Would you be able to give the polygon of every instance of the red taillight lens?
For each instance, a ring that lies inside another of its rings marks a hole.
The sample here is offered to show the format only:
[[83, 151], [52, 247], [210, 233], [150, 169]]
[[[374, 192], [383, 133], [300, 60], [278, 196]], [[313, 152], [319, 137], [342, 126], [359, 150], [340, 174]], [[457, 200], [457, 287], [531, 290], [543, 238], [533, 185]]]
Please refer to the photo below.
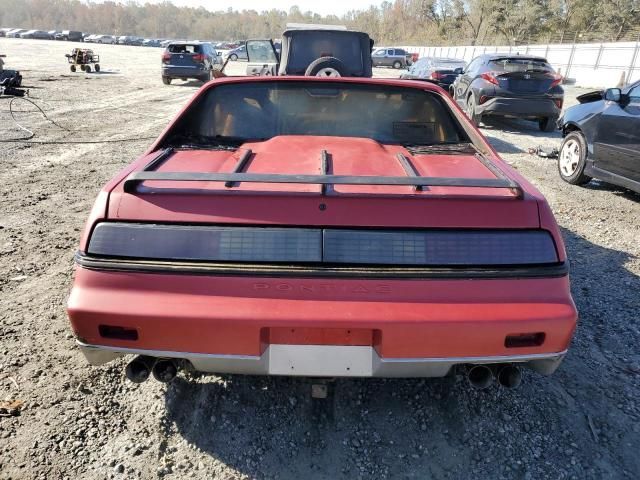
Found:
[[192, 57], [193, 61], [198, 62], [204, 62], [205, 57], [204, 54], [194, 54]]
[[171, 54], [169, 53], [164, 53], [162, 56], [162, 62], [164, 63], [168, 63], [171, 57]]
[[485, 95], [482, 95], [479, 100], [479, 104], [483, 104], [488, 100], [492, 97], [490, 97]]
[[430, 76], [432, 80], [433, 79], [436, 80], [440, 80], [445, 77], [443, 73], [435, 71], [437, 72], [432, 72]]
[[563, 103], [563, 99], [553, 99], [554, 102], [558, 108], [558, 109], [562, 109]]
[[556, 86], [560, 85], [562, 82], [563, 78], [562, 76], [558, 74], [554, 74], [553, 76], [552, 74], [552, 82], [550, 88], [554, 88]]
[[481, 78], [482, 78], [491, 83], [495, 85], [499, 85], [498, 79], [496, 78], [497, 76], [495, 72], [486, 72], [481, 74]]

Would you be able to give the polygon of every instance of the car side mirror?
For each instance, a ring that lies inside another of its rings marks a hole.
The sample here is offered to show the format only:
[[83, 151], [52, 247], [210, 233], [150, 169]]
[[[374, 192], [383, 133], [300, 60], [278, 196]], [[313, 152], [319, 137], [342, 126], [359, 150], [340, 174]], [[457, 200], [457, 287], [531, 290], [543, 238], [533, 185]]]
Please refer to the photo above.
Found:
[[464, 73], [464, 68], [460, 67], [459, 67], [455, 69], [454, 68], [454, 73], [458, 75], [460, 75]]
[[605, 89], [604, 98], [607, 101], [612, 101], [618, 103], [620, 102], [622, 98], [622, 94], [621, 89], [617, 88], [610, 88], [606, 90]]

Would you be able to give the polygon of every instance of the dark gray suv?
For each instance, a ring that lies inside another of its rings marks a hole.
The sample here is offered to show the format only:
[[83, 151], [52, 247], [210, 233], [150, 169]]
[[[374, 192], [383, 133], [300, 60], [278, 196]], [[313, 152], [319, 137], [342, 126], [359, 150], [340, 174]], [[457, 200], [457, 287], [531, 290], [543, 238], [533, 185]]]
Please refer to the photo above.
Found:
[[220, 61], [214, 48], [211, 43], [194, 41], [195, 42], [173, 42], [168, 45], [162, 56], [162, 80], [165, 85], [169, 85], [173, 79], [195, 79], [206, 82], [213, 78], [212, 70]]

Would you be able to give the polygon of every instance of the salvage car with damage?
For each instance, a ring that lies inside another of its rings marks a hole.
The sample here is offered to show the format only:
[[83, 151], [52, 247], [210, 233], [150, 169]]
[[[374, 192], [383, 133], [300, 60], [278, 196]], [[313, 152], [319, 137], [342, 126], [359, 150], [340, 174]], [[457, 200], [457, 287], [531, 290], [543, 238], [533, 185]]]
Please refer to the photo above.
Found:
[[509, 388], [519, 384], [522, 366], [547, 375], [555, 371], [565, 356], [576, 325], [577, 313], [570, 293], [567, 260], [561, 234], [545, 199], [529, 182], [504, 162], [443, 90], [429, 83], [387, 79], [290, 77], [230, 77], [207, 82], [145, 153], [104, 185], [91, 212], [75, 258], [75, 277], [68, 303], [68, 315], [79, 346], [91, 364], [98, 365], [126, 355], [135, 356], [125, 369], [130, 380], [143, 381], [150, 376], [168, 382], [183, 368], [215, 373], [336, 377], [442, 377], [463, 368], [473, 386], [486, 387], [495, 380]]
[[562, 180], [575, 185], [586, 185], [594, 178], [635, 191], [640, 193], [640, 80], [623, 88], [613, 88], [603, 91], [590, 92], [577, 97], [579, 104], [568, 108], [558, 122], [564, 137], [558, 158], [558, 170]]

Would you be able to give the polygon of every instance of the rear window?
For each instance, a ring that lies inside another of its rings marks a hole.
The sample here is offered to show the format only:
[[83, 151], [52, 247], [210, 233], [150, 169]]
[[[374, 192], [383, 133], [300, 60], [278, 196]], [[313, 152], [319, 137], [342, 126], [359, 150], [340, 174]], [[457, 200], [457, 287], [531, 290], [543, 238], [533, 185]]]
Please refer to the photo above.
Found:
[[172, 44], [168, 46], [168, 51], [171, 53], [190, 53], [188, 54], [197, 53], [202, 53], [201, 45], [185, 44]]
[[186, 112], [175, 128], [172, 137], [187, 138], [192, 142], [264, 140], [280, 135], [303, 135], [371, 138], [385, 144], [419, 144], [460, 143], [468, 140], [446, 104], [438, 94], [411, 88], [369, 85], [316, 82], [262, 82], [225, 85], [209, 89], [203, 97]]
[[547, 72], [553, 72], [553, 69], [545, 60], [528, 58], [500, 58], [489, 61], [488, 65], [496, 71], [507, 72], [544, 71]]
[[310, 63], [321, 57], [335, 57], [341, 60], [350, 71], [356, 74], [361, 74], [363, 70], [362, 50], [360, 37], [349, 32], [338, 32], [327, 31], [323, 32], [297, 32], [292, 35], [290, 42], [290, 48], [287, 68], [290, 73], [294, 74], [298, 73], [304, 74]]
[[433, 62], [434, 65], [443, 67], [452, 68], [464, 67], [466, 62], [462, 61], [453, 59], [435, 59]]

